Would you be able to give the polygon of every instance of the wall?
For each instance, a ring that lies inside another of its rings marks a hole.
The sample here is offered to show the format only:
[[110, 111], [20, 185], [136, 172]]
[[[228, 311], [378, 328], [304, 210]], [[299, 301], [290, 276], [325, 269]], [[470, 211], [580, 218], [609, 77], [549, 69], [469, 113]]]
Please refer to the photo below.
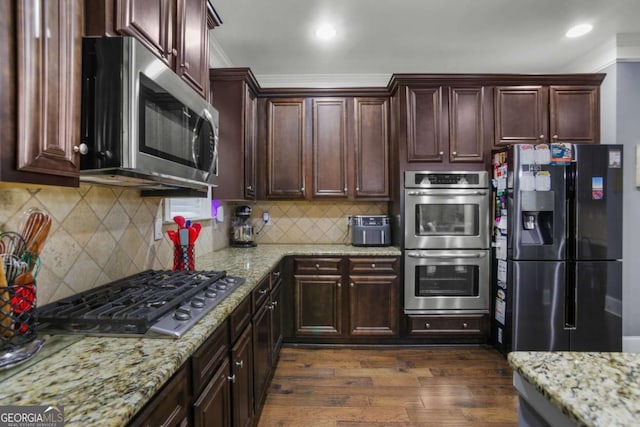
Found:
[[640, 213], [640, 190], [635, 184], [636, 168], [640, 166], [636, 161], [636, 147], [640, 142], [640, 62], [619, 62], [603, 70], [607, 75], [601, 87], [601, 143], [615, 143], [624, 145], [624, 164], [623, 245], [623, 346], [625, 351], [640, 352], [640, 312], [636, 309], [640, 304], [640, 287], [637, 280], [640, 275], [640, 264], [636, 262], [640, 254], [640, 229], [635, 221]]
[[[125, 190], [114, 187], [91, 186], [82, 184], [78, 189], [49, 187], [45, 188], [0, 188], [0, 230], [5, 231], [18, 231], [22, 213], [29, 208], [36, 207], [47, 209], [53, 217], [52, 228], [41, 255], [42, 265], [36, 278], [38, 305], [42, 305], [62, 298], [147, 269], [167, 269], [172, 267], [173, 249], [164, 231], [170, 228], [175, 228], [175, 224], [164, 224], [163, 229], [163, 239], [155, 241], [153, 237], [153, 220], [162, 215], [162, 198], [141, 198], [138, 190]], [[195, 247], [195, 255], [204, 255], [227, 245], [229, 220], [222, 224], [215, 224], [209, 220], [201, 221], [203, 228]]]
[[252, 220], [256, 231], [260, 230], [263, 224], [261, 219], [262, 212], [269, 212], [271, 220], [259, 233], [256, 240], [260, 244], [278, 243], [283, 244], [338, 244], [350, 242], [350, 235], [346, 220], [346, 215], [364, 215], [387, 214], [387, 203], [361, 202], [258, 202], [250, 205], [253, 211]]

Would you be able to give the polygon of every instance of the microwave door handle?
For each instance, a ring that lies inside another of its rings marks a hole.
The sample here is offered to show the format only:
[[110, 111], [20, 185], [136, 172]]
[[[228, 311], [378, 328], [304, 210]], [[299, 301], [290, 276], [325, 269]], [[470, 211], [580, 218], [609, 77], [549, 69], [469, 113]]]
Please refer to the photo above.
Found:
[[219, 140], [218, 131], [218, 127], [216, 127], [212, 116], [209, 111], [205, 109], [202, 114], [203, 119], [202, 120], [210, 126], [213, 137], [213, 149], [212, 156], [208, 171], [208, 174], [218, 175], [218, 146]]
[[454, 196], [483, 196], [487, 194], [487, 192], [481, 190], [477, 191], [459, 192], [453, 193], [446, 191], [426, 191], [409, 191], [407, 194], [410, 196], [449, 196], [447, 197]]
[[407, 252], [407, 256], [414, 258], [418, 258], [441, 259], [467, 259], [471, 258], [476, 259], [485, 257], [485, 253], [467, 254], [453, 254], [447, 255], [445, 254], [435, 255], [427, 253], [415, 252]]

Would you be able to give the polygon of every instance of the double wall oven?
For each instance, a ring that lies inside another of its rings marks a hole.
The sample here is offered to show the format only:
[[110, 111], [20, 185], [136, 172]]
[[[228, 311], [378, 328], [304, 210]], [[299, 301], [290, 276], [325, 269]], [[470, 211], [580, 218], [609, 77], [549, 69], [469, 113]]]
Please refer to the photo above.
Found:
[[428, 172], [406, 171], [405, 176], [404, 205], [404, 256], [405, 288], [404, 309], [407, 314], [449, 313], [453, 312], [478, 313], [489, 312], [490, 257], [489, 214], [490, 192], [487, 171], [465, 172]]

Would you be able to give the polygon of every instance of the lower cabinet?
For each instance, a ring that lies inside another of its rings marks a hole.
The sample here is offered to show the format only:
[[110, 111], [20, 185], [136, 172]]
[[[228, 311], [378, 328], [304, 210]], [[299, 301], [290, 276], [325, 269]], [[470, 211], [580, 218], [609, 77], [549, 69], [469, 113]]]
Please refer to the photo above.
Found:
[[489, 318], [488, 314], [462, 314], [458, 315], [408, 315], [408, 333], [409, 337], [420, 337], [450, 340], [467, 339], [474, 340], [485, 341], [489, 331]]
[[231, 374], [232, 381], [231, 386], [232, 390], [233, 422], [233, 427], [247, 427], [253, 424], [254, 405], [253, 386], [253, 358], [252, 327], [249, 323], [243, 332], [231, 349]]
[[[194, 403], [193, 408], [194, 419], [193, 424], [196, 427], [231, 427], [231, 400], [230, 369], [228, 359], [224, 357], [220, 366], [202, 393]], [[166, 424], [157, 424], [163, 426]]]
[[264, 398], [268, 383], [271, 371], [271, 337], [272, 331], [269, 304], [265, 303], [259, 307], [252, 320], [253, 330], [253, 351], [254, 373], [254, 408], [256, 413], [258, 413]]

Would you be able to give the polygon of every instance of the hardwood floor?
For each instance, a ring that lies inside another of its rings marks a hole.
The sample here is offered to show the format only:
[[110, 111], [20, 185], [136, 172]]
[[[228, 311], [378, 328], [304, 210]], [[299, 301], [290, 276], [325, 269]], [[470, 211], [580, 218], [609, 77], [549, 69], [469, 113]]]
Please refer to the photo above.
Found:
[[512, 372], [506, 360], [493, 349], [482, 347], [393, 348], [387, 349], [309, 349], [285, 347], [281, 353], [259, 422], [258, 427], [286, 426], [307, 427], [342, 427], [477, 426], [517, 426], [517, 394], [512, 384]]

